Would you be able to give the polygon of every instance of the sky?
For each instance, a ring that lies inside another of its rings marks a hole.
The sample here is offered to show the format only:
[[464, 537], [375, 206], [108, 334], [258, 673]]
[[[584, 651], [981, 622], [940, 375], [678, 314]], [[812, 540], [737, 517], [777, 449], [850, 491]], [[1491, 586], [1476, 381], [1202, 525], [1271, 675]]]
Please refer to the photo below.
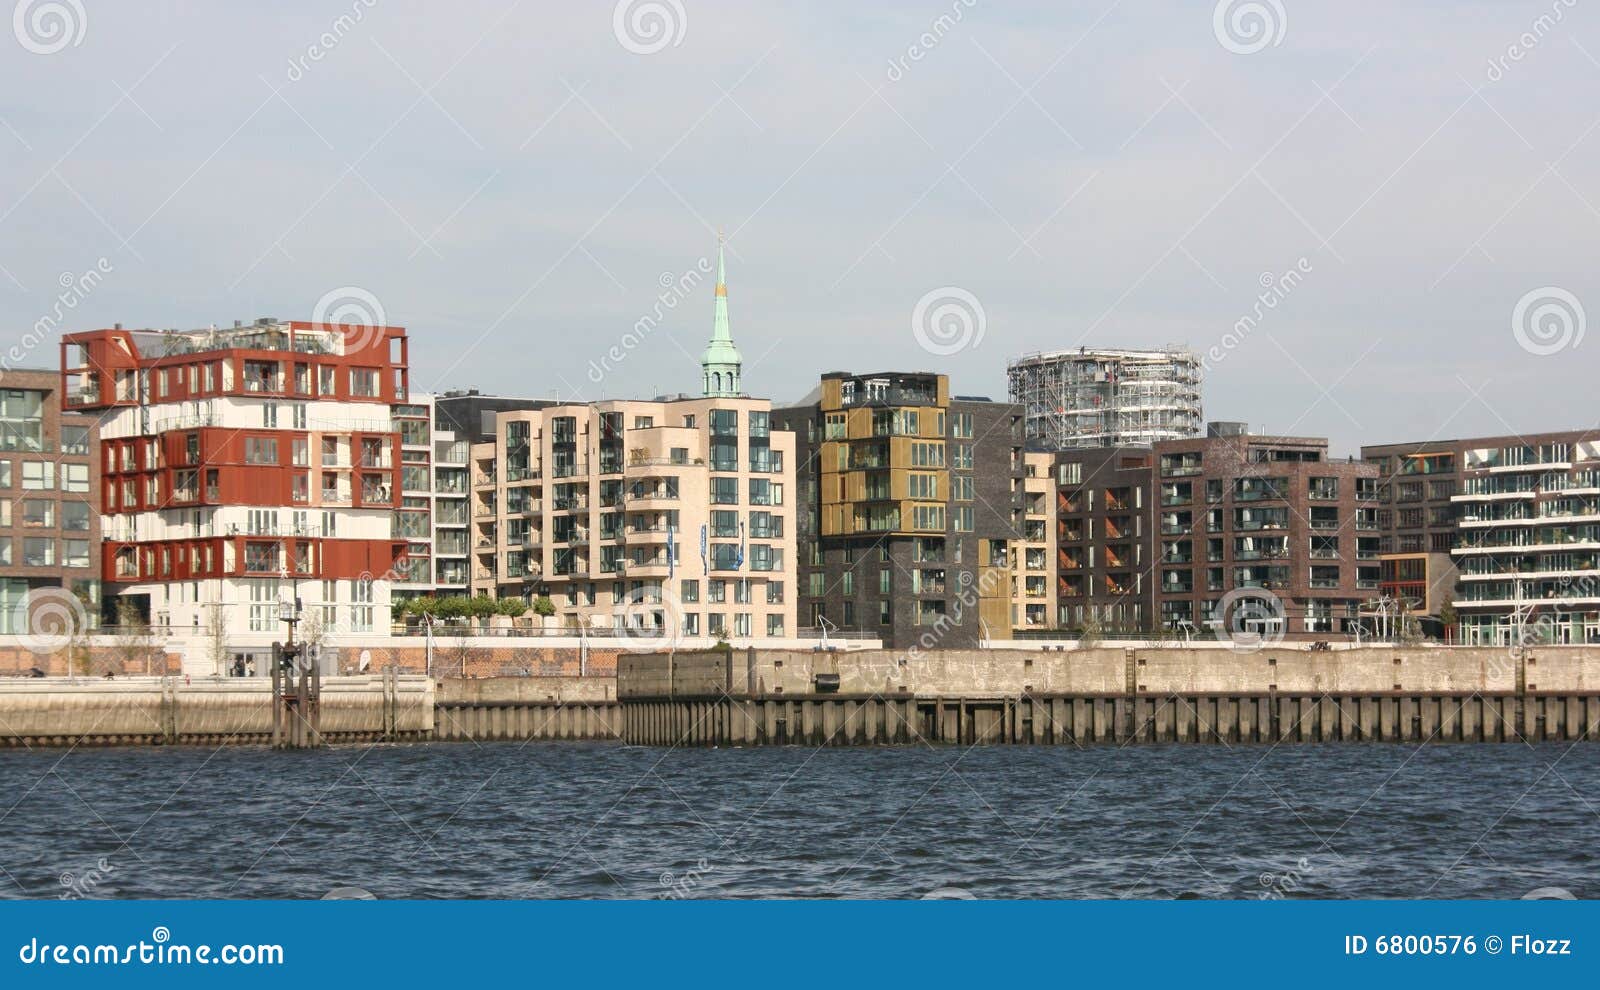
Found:
[[1028, 2], [721, 3], [704, 0], [215, 3], [0, 0], [12, 8], [11, 37], [0, 31], [0, 346], [10, 366], [56, 366], [54, 334], [113, 325], [191, 329], [240, 320], [365, 313], [409, 329], [413, 388], [591, 399], [696, 391], [713, 308], [708, 264], [725, 232], [731, 320], [749, 392], [787, 403], [809, 391], [824, 370], [948, 372], [954, 392], [1005, 397], [1007, 361], [1043, 349], [1187, 345], [1207, 355], [1206, 417], [1247, 422], [1260, 432], [1330, 437], [1338, 455], [1371, 443], [1593, 427], [1600, 272], [1600, 4], [1577, 0], [1466, 2], [1247, 0]]

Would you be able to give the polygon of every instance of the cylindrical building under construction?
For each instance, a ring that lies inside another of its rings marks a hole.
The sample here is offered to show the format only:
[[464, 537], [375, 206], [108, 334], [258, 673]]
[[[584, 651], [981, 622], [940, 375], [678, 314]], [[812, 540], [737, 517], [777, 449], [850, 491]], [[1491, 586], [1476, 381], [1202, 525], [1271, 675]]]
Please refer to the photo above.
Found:
[[1010, 400], [1024, 406], [1027, 438], [1034, 446], [1057, 450], [1092, 447], [1148, 446], [1156, 442], [1201, 436], [1204, 426], [1201, 398], [1202, 369], [1199, 356], [1182, 346], [1169, 346], [1161, 350], [1083, 349], [1025, 355], [1008, 365]]

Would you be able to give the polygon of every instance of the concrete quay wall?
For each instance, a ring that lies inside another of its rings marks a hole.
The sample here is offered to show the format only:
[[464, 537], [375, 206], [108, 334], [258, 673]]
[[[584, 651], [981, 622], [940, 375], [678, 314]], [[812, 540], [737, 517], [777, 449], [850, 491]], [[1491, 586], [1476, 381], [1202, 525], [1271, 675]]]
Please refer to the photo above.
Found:
[[701, 651], [619, 657], [618, 680], [626, 742], [653, 745], [1000, 743], [1387, 741], [1496, 741], [1600, 738], [1600, 648], [1543, 646], [1519, 653], [1495, 648], [1372, 647], [1328, 652], [1282, 646], [1253, 652], [1172, 648], [1075, 650], [935, 651], [913, 661], [893, 652]]
[[[273, 716], [270, 682], [263, 678], [190, 681], [180, 676], [106, 680], [22, 679], [0, 681], [0, 746], [26, 747], [161, 744], [264, 744], [271, 741]], [[324, 678], [321, 685], [319, 724], [324, 742], [423, 737], [433, 731], [434, 683], [426, 678], [401, 676], [386, 682], [381, 675]]]
[[1531, 647], [1522, 658], [1496, 648], [1364, 648], [1327, 652], [1298, 649], [1266, 649], [1251, 653], [1216, 650], [1098, 648], [1072, 651], [972, 650], [933, 651], [913, 661], [894, 651], [870, 650], [842, 653], [802, 651], [706, 651], [624, 655], [618, 659], [618, 696], [622, 698], [800, 695], [824, 692], [842, 694], [910, 694], [922, 697], [1192, 693], [1381, 693], [1397, 691], [1446, 694], [1517, 692], [1521, 677], [1528, 692], [1600, 693], [1600, 647]]

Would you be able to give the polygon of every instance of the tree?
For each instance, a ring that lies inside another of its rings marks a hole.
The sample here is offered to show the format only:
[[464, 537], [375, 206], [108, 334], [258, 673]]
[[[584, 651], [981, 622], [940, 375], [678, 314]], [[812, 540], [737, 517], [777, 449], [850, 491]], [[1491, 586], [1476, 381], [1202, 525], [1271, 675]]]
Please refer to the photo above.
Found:
[[1456, 638], [1455, 634], [1458, 618], [1456, 609], [1452, 602], [1446, 600], [1440, 610], [1439, 617], [1444, 629], [1445, 637], [1447, 642], [1454, 642]]
[[532, 611], [537, 615], [543, 617], [553, 616], [556, 612], [556, 607], [552, 599], [545, 595], [541, 595], [532, 601]]
[[298, 638], [304, 650], [302, 657], [320, 656], [321, 651], [328, 646], [332, 630], [323, 622], [320, 609], [310, 609], [299, 625]]
[[207, 623], [206, 632], [209, 658], [215, 671], [220, 674], [226, 674], [231, 657], [225, 620], [225, 606], [220, 602], [210, 606], [210, 617]]
[[1091, 649], [1097, 647], [1101, 642], [1102, 627], [1099, 619], [1091, 615], [1083, 623], [1079, 633], [1078, 647], [1082, 649]]
[[496, 599], [498, 615], [514, 618], [519, 618], [524, 616], [528, 610], [528, 603], [519, 598], [513, 597]]
[[[148, 674], [153, 673], [153, 654], [160, 644], [159, 636], [134, 603], [127, 599], [120, 599], [117, 605], [117, 631], [113, 641], [116, 658], [121, 667], [121, 672], [141, 672]], [[162, 660], [163, 674], [165, 666], [164, 650]]]

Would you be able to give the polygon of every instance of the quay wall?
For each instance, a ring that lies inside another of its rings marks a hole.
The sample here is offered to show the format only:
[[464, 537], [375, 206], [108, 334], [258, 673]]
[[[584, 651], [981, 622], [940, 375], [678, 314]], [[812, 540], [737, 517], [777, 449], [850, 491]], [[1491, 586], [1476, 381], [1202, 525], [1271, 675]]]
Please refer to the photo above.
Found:
[[[175, 676], [85, 680], [34, 678], [0, 681], [0, 746], [23, 747], [165, 744], [266, 744], [272, 739], [273, 713], [270, 681], [259, 678], [199, 680]], [[317, 720], [323, 742], [348, 742], [395, 738], [422, 738], [433, 732], [434, 684], [428, 678], [368, 676], [323, 678]]]
[[[320, 742], [330, 744], [393, 741], [578, 740], [619, 740], [621, 709], [615, 697], [615, 680], [609, 677], [432, 678], [392, 673], [321, 678], [315, 721]], [[268, 678], [191, 678], [172, 676], [105, 679], [29, 678], [0, 679], [0, 747], [34, 748], [121, 745], [265, 745], [272, 741], [274, 700]]]
[[623, 707], [625, 741], [653, 745], [1004, 743], [1388, 741], [1499, 741], [1600, 738], [1600, 647], [1477, 648], [1373, 647], [1322, 652], [1282, 645], [1253, 652], [1167, 648], [1005, 651], [966, 650], [932, 651], [914, 659], [893, 651], [829, 652], [734, 650], [625, 655], [619, 659], [617, 688]]

